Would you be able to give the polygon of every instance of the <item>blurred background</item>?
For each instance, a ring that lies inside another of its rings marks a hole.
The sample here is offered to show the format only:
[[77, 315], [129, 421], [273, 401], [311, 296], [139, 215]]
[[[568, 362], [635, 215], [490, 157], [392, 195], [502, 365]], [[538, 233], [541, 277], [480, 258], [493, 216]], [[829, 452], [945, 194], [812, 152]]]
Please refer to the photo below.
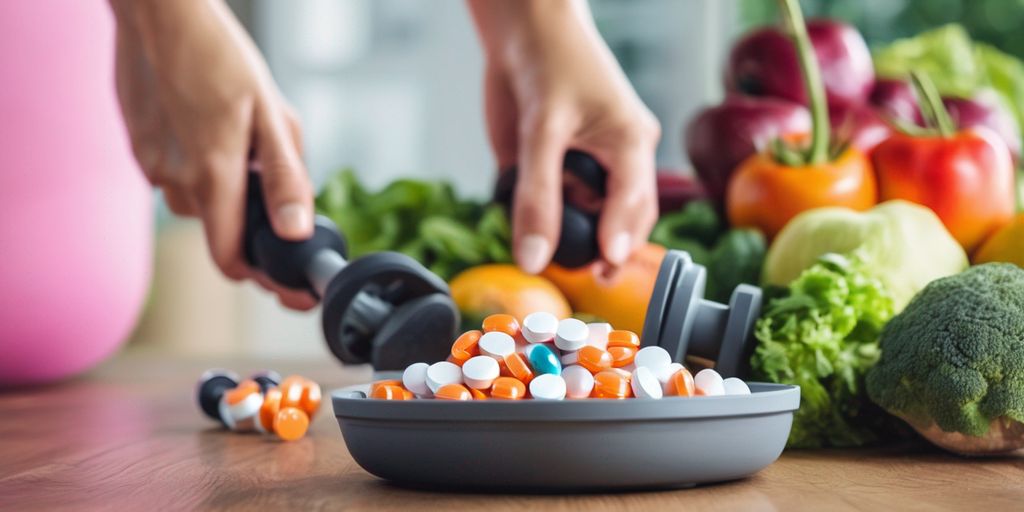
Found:
[[[268, 0], [230, 0], [230, 4], [263, 51], [281, 89], [296, 108], [304, 124], [306, 160], [318, 186], [339, 170], [349, 167], [367, 188], [376, 189], [399, 177], [448, 180], [460, 196], [484, 200], [490, 193], [495, 171], [484, 128], [481, 91], [482, 55], [468, 14], [462, 1], [382, 0], [307, 0], [287, 3]], [[689, 172], [680, 140], [683, 126], [696, 110], [722, 98], [721, 73], [730, 42], [747, 28], [774, 20], [774, 2], [758, 0], [590, 0], [597, 25], [644, 101], [661, 121], [664, 136], [657, 153], [659, 168]], [[327, 356], [315, 314], [287, 312], [253, 285], [233, 285], [222, 278], [209, 261], [199, 224], [171, 217], [159, 204], [154, 276], [147, 309], [132, 339], [135, 344], [200, 354], [244, 353], [277, 357]], [[975, 39], [992, 43], [1010, 53], [1024, 56], [1024, 40], [1016, 30], [1024, 23], [1024, 0], [811, 0], [802, 2], [809, 16], [834, 16], [856, 24], [872, 47], [954, 21], [962, 23]]]

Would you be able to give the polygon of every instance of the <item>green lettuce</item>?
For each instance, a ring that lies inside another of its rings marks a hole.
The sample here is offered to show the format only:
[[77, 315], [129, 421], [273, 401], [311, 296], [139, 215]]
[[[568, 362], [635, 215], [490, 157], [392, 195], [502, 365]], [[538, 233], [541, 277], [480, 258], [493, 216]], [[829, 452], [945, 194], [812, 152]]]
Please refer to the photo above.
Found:
[[758, 343], [751, 361], [753, 377], [757, 380], [799, 385], [801, 389], [801, 407], [795, 414], [787, 446], [801, 448], [858, 446], [874, 442], [889, 420], [867, 397], [864, 381], [866, 373], [880, 358], [878, 342], [883, 327], [894, 314], [893, 300], [880, 280], [871, 273], [863, 257], [856, 252], [848, 256], [831, 253], [826, 254], [768, 301], [754, 329]]

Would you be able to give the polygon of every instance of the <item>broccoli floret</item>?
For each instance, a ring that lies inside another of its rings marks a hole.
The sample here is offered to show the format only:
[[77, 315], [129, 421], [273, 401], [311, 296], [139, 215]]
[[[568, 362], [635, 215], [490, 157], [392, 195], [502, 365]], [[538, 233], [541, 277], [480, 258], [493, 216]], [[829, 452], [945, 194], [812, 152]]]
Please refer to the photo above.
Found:
[[882, 357], [868, 374], [866, 382], [870, 398], [891, 413], [904, 418], [920, 431], [936, 426], [943, 431], [977, 437], [987, 436], [993, 422], [1024, 421], [1024, 270], [1011, 264], [991, 263], [973, 267], [962, 273], [932, 281], [911, 301], [905, 310], [891, 320], [883, 330], [880, 343]]

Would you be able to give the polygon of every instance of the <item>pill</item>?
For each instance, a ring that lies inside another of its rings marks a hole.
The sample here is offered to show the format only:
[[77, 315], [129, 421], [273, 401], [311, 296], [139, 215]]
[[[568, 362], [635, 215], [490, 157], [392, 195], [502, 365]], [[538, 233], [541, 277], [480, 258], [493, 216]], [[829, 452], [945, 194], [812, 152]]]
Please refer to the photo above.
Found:
[[536, 312], [528, 315], [524, 318], [522, 326], [522, 334], [525, 340], [531, 343], [539, 343], [552, 341], [556, 334], [559, 322], [556, 316], [546, 312]]
[[504, 359], [505, 367], [509, 374], [508, 376], [514, 377], [525, 384], [529, 384], [534, 377], [534, 373], [525, 356], [519, 353], [515, 353], [508, 356]]
[[543, 374], [551, 374], [558, 375], [561, 371], [561, 364], [559, 359], [552, 350], [543, 344], [537, 344], [531, 349], [528, 357], [528, 361], [536, 376]]
[[537, 400], [561, 400], [565, 398], [567, 390], [566, 383], [561, 376], [552, 374], [543, 374], [538, 376], [532, 380], [529, 386], [530, 393], [533, 398]]
[[589, 332], [586, 323], [574, 318], [569, 318], [559, 321], [555, 338], [555, 346], [564, 351], [576, 351], [586, 345], [589, 336]]
[[490, 394], [491, 398], [495, 399], [516, 400], [522, 399], [526, 394], [527, 387], [520, 381], [511, 377], [498, 377], [492, 386]]
[[717, 372], [712, 369], [703, 369], [694, 376], [694, 382], [696, 389], [697, 395], [712, 396], [719, 396], [725, 393], [722, 377]]
[[493, 314], [486, 317], [483, 321], [482, 326], [484, 333], [495, 332], [501, 332], [513, 337], [520, 333], [520, 325], [514, 316], [506, 314]]
[[[632, 380], [632, 371], [628, 371], [622, 368], [610, 368], [604, 371], [611, 372], [619, 375], [628, 381]], [[633, 368], [634, 371], [637, 368]]]
[[300, 408], [311, 420], [320, 407], [322, 400], [322, 394], [320, 386], [316, 382], [306, 379], [302, 388], [302, 395], [300, 401]]
[[403, 373], [402, 382], [405, 388], [413, 393], [418, 397], [423, 398], [433, 397], [433, 393], [427, 385], [426, 380], [426, 376], [429, 364], [421, 362], [415, 363], [407, 367]]
[[236, 387], [224, 393], [219, 404], [219, 414], [224, 424], [232, 430], [245, 431], [255, 429], [263, 399], [258, 382], [251, 380], [244, 380]]
[[281, 439], [287, 441], [293, 441], [302, 438], [308, 430], [309, 422], [309, 418], [307, 414], [299, 408], [291, 407], [287, 407], [279, 410], [274, 418], [273, 425], [273, 432]]
[[608, 334], [607, 343], [608, 348], [617, 346], [626, 347], [632, 347], [635, 349], [640, 349], [640, 341], [638, 336], [631, 331], [625, 330], [613, 330]]
[[553, 353], [557, 356], [561, 357], [561, 351], [555, 346], [553, 342], [549, 342], [545, 343], [528, 344], [522, 352], [522, 354], [528, 359], [532, 350], [538, 346], [542, 346], [546, 347]]
[[660, 399], [663, 395], [663, 389], [661, 384], [657, 379], [652, 370], [646, 367], [639, 367], [634, 370], [630, 383], [633, 394], [638, 398], [647, 398]]
[[672, 364], [672, 358], [665, 349], [658, 346], [649, 346], [641, 349], [635, 354], [634, 362], [637, 367], [648, 367], [657, 375], [663, 368]]
[[609, 346], [607, 351], [613, 358], [612, 366], [616, 368], [621, 368], [633, 364], [637, 350], [635, 347], [629, 346]]
[[282, 392], [281, 407], [301, 407], [301, 402], [303, 391], [306, 381], [303, 377], [296, 375], [291, 375], [282, 380], [278, 387]]
[[412, 394], [400, 386], [394, 385], [383, 385], [376, 388], [369, 397], [374, 399], [389, 400], [405, 400], [412, 399]]
[[654, 372], [656, 376], [663, 386], [665, 387], [674, 374], [680, 370], [684, 369], [683, 365], [679, 363], [673, 363]]
[[281, 391], [275, 387], [267, 390], [260, 408], [259, 418], [256, 424], [257, 430], [263, 433], [272, 433], [274, 419], [280, 409]]
[[454, 400], [465, 401], [472, 400], [472, 393], [464, 386], [460, 384], [447, 384], [440, 387], [435, 393], [435, 398], [443, 400]]
[[605, 350], [593, 346], [587, 345], [580, 349], [577, 354], [579, 365], [594, 373], [606, 370], [612, 367], [613, 359], [612, 355]]
[[457, 338], [452, 347], [451, 352], [451, 357], [456, 361], [460, 364], [471, 358], [480, 354], [478, 344], [483, 334], [480, 330], [472, 330], [464, 333]]
[[622, 399], [630, 397], [632, 392], [629, 380], [619, 373], [613, 371], [608, 370], [599, 372], [594, 375], [594, 385], [591, 396], [595, 398], [608, 399]]
[[484, 400], [488, 399], [488, 395], [487, 395], [486, 391], [473, 388], [469, 388], [473, 400]]
[[592, 373], [584, 367], [577, 365], [574, 365], [563, 368], [561, 375], [566, 385], [566, 397], [575, 399], [586, 398], [592, 393], [594, 385], [594, 377]]
[[389, 379], [385, 380], [381, 380], [371, 383], [369, 391], [371, 396], [375, 393], [378, 388], [385, 386], [391, 386], [404, 387], [403, 381], [394, 379]]
[[696, 390], [693, 377], [687, 369], [683, 368], [673, 374], [666, 383], [664, 389], [667, 396], [691, 397], [696, 395]]
[[459, 366], [447, 361], [443, 361], [432, 364], [428, 368], [426, 374], [426, 383], [431, 392], [436, 393], [439, 387], [449, 384], [462, 384], [462, 370]]
[[480, 339], [478, 344], [481, 354], [501, 360], [506, 356], [515, 352], [516, 346], [514, 338], [510, 335], [506, 333], [498, 331], [492, 331], [484, 334]]
[[608, 336], [613, 329], [611, 325], [607, 323], [587, 323], [588, 331], [588, 339], [587, 344], [593, 346], [603, 349], [606, 349], [608, 342]]
[[751, 392], [747, 384], [742, 379], [732, 377], [724, 379], [723, 384], [724, 391], [726, 395], [749, 395]]
[[477, 356], [467, 360], [462, 367], [463, 381], [469, 388], [486, 389], [490, 388], [494, 380], [500, 376], [501, 371], [497, 360], [488, 356]]

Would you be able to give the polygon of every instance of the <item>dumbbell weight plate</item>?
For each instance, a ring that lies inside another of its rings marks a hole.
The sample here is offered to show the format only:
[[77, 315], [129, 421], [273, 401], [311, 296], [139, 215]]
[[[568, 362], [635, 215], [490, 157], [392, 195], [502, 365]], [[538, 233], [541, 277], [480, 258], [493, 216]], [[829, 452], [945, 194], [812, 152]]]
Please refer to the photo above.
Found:
[[706, 270], [701, 266], [694, 263], [688, 254], [684, 254], [675, 284], [675, 288], [666, 311], [667, 315], [664, 328], [658, 344], [671, 355], [673, 361], [682, 363], [687, 354], [687, 350], [693, 330], [699, 302], [704, 296], [706, 280]]
[[740, 284], [732, 293], [729, 304], [729, 315], [722, 338], [715, 368], [722, 377], [746, 377], [749, 369], [749, 361], [756, 343], [756, 339], [753, 335], [754, 324], [759, 316], [762, 304], [762, 290], [758, 287], [746, 284]]
[[[343, 362], [353, 364], [366, 362], [371, 359], [373, 333], [363, 335], [345, 324], [345, 317], [360, 291], [372, 289], [381, 294], [383, 300], [398, 308], [408, 301], [436, 293], [448, 295], [449, 291], [446, 283], [409, 256], [400, 253], [382, 252], [358, 258], [342, 269], [327, 287], [322, 308], [322, 325], [325, 338], [332, 353]], [[409, 343], [417, 343], [416, 339], [410, 336]]]
[[641, 346], [658, 346], [665, 321], [665, 313], [675, 289], [674, 283], [678, 275], [684, 254], [678, 251], [671, 250], [667, 251], [659, 268], [655, 283], [645, 316], [644, 326], [641, 335]]
[[449, 352], [455, 332], [459, 325], [459, 312], [452, 300], [446, 295], [435, 293], [410, 300], [398, 307], [389, 315], [388, 320], [373, 339], [371, 353], [371, 359], [374, 369], [380, 371], [403, 370], [411, 364], [418, 362], [443, 360]]

